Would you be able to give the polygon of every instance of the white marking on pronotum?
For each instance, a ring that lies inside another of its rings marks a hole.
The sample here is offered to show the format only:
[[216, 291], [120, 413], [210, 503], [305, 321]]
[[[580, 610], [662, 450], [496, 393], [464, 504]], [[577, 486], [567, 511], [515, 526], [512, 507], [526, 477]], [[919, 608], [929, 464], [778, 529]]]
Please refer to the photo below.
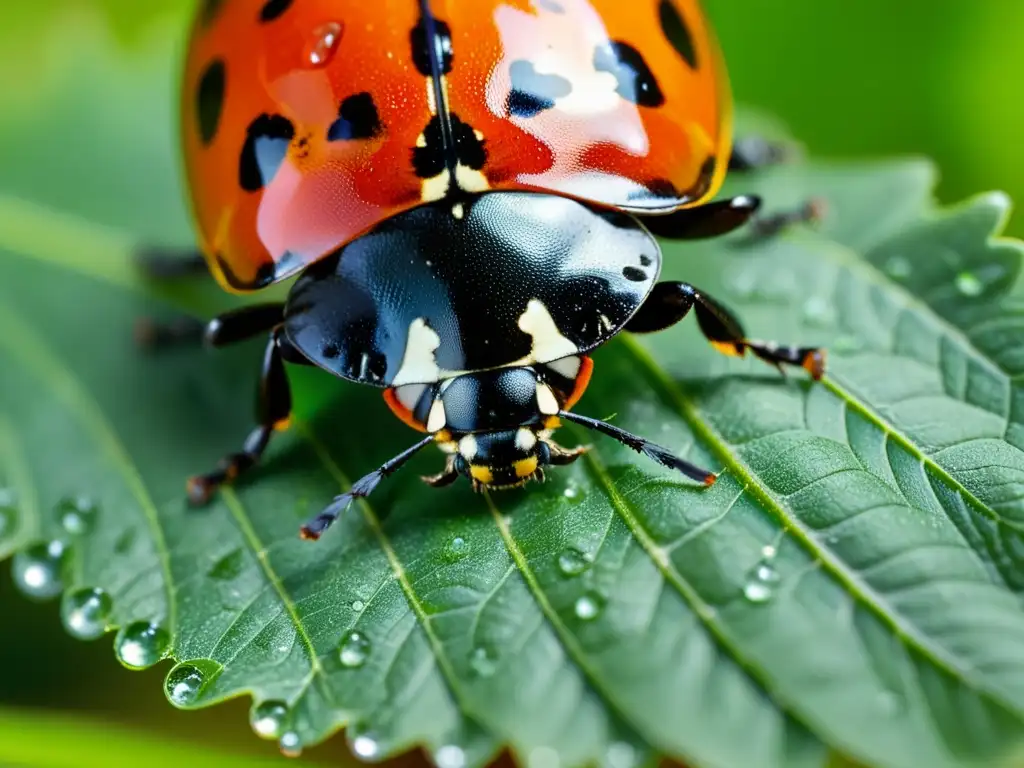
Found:
[[472, 434], [467, 434], [460, 439], [459, 444], [459, 451], [467, 461], [471, 461], [478, 454], [478, 447], [476, 439]]
[[537, 442], [537, 438], [534, 432], [526, 428], [521, 428], [517, 430], [515, 441], [515, 445], [522, 453], [528, 453], [533, 449]]
[[435, 354], [441, 343], [440, 338], [434, 330], [430, 328], [423, 318], [417, 318], [410, 325], [405, 353], [399, 370], [391, 383], [393, 387], [399, 387], [403, 385], [438, 381], [442, 378]]
[[414, 410], [420, 399], [427, 388], [427, 384], [414, 384], [401, 387], [395, 389], [395, 395], [397, 400], [410, 411]]
[[453, 206], [452, 211], [453, 216], [457, 219], [461, 221], [464, 217], [465, 213], [464, 203], [458, 203]]
[[547, 362], [546, 366], [567, 379], [575, 379], [579, 373], [581, 365], [581, 359], [578, 357], [568, 357], [563, 359]]
[[538, 382], [536, 393], [537, 401], [540, 412], [544, 415], [556, 415], [560, 412], [560, 407], [556, 398], [550, 387], [545, 384]]
[[532, 359], [537, 362], [547, 362], [578, 354], [579, 350], [574, 344], [563, 336], [545, 305], [539, 299], [530, 299], [526, 310], [518, 319], [518, 327], [525, 333], [532, 337]]
[[436, 399], [433, 403], [429, 412], [426, 426], [428, 433], [434, 433], [443, 429], [446, 424], [446, 414], [442, 400]]

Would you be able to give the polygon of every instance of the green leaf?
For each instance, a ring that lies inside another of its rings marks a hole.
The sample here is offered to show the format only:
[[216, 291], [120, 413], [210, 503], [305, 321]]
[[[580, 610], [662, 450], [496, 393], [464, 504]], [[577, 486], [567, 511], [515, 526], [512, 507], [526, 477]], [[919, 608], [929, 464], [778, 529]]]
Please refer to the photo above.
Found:
[[[0, 145], [0, 484], [11, 504], [0, 544], [28, 591], [42, 597], [61, 575], [65, 623], [81, 637], [122, 626], [115, 642], [124, 661], [141, 667], [165, 652], [180, 664], [168, 672], [168, 695], [178, 706], [202, 706], [246, 693], [284, 706], [262, 731], [312, 745], [346, 724], [354, 752], [376, 759], [424, 744], [444, 768], [481, 764], [505, 745], [526, 761], [624, 768], [665, 755], [699, 766], [823, 766], [837, 753], [877, 766], [964, 766], [1008, 760], [1024, 743], [1024, 304], [1020, 244], [996, 239], [1009, 204], [992, 194], [944, 212], [931, 205], [932, 169], [922, 161], [852, 164], [801, 163], [730, 182], [731, 191], [761, 192], [780, 211], [818, 195], [829, 203], [824, 223], [755, 245], [740, 236], [666, 247], [665, 277], [689, 280], [734, 307], [754, 336], [830, 348], [830, 376], [821, 384], [715, 354], [690, 323], [652, 337], [618, 339], [597, 353], [595, 380], [578, 409], [648, 435], [723, 475], [705, 492], [608, 441], [542, 486], [479, 498], [463, 486], [431, 492], [416, 479], [439, 461], [424, 455], [314, 545], [296, 539], [298, 524], [356, 478], [410, 443], [410, 433], [387, 414], [376, 393], [311, 371], [291, 371], [299, 410], [293, 432], [276, 439], [263, 466], [206, 510], [187, 509], [182, 480], [237, 447], [248, 430], [259, 349], [141, 356], [130, 341], [134, 318], [185, 306], [211, 313], [227, 303], [216, 294], [188, 289], [158, 293], [131, 270], [130, 251], [139, 240], [189, 242], [170, 155], [171, 131], [146, 110], [167, 110], [171, 77], [152, 50], [124, 62], [80, 55], [97, 42], [88, 34], [67, 40], [69, 61], [100, 61], [56, 83], [30, 122], [39, 146]], [[27, 128], [0, 122], [0, 140]], [[77, 141], [61, 141], [73, 116]], [[569, 442], [591, 438], [567, 428]]]

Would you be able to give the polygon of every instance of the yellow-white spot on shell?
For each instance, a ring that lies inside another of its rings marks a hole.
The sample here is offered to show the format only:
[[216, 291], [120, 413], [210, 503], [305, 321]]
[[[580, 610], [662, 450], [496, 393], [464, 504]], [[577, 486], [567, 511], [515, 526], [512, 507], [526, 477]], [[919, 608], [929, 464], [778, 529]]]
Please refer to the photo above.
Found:
[[442, 378], [435, 354], [441, 343], [440, 336], [421, 318], [417, 318], [410, 325], [405, 352], [400, 369], [392, 382], [392, 386], [399, 387], [403, 385], [437, 381]]
[[422, 181], [421, 198], [423, 202], [431, 202], [443, 199], [447, 193], [449, 186], [450, 178], [450, 174], [446, 169], [436, 176]]
[[481, 171], [472, 169], [466, 166], [459, 164], [456, 168], [456, 181], [461, 190], [468, 192], [482, 192], [490, 189], [490, 184], [486, 177]]
[[467, 434], [460, 439], [459, 444], [459, 452], [467, 461], [471, 461], [478, 454], [478, 446], [475, 437], [471, 434]]
[[464, 203], [458, 203], [453, 206], [452, 211], [453, 216], [457, 219], [461, 221], [464, 217], [465, 213]]
[[581, 365], [581, 358], [573, 356], [553, 361], [546, 363], [547, 367], [553, 370], [565, 378], [575, 380], [579, 372]]
[[542, 383], [538, 383], [536, 395], [539, 409], [542, 415], [557, 415], [560, 410], [559, 404], [553, 392], [550, 387]]
[[427, 145], [426, 135], [420, 133], [416, 140], [416, 147], [421, 148], [425, 148]]
[[427, 98], [428, 108], [432, 116], [438, 114], [436, 94], [433, 82], [431, 78], [427, 78], [426, 81]]
[[526, 310], [518, 319], [518, 327], [525, 333], [532, 337], [532, 349], [531, 358], [538, 362], [546, 362], [577, 355], [579, 351], [575, 345], [563, 336], [545, 305], [537, 299], [530, 299]]
[[532, 450], [535, 446], [537, 442], [537, 437], [534, 432], [526, 428], [521, 428], [517, 430], [515, 441], [515, 446], [521, 451], [526, 453]]
[[443, 403], [440, 399], [435, 399], [429, 412], [426, 427], [428, 432], [433, 433], [437, 432], [444, 428], [446, 424], [446, 415]]

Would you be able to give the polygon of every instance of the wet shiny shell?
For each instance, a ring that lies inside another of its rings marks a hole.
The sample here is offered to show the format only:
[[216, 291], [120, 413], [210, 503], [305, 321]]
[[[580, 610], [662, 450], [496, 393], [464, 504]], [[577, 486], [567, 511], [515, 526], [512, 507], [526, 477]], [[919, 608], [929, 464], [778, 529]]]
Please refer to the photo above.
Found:
[[342, 377], [383, 387], [436, 382], [462, 372], [547, 362], [584, 353], [613, 337], [637, 310], [654, 285], [660, 270], [660, 252], [657, 243], [631, 215], [588, 207], [571, 199], [539, 194], [502, 192], [475, 196], [462, 203], [436, 202], [399, 215], [307, 270], [293, 287], [286, 312], [286, 333], [294, 345], [314, 363]]

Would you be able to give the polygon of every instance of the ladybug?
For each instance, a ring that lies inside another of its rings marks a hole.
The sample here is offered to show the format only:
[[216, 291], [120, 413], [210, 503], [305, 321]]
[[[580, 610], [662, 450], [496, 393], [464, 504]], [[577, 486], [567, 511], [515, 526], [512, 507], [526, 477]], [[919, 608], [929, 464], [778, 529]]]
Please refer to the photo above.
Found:
[[175, 264], [153, 255], [149, 271], [162, 274], [205, 263], [225, 290], [247, 293], [297, 275], [285, 303], [247, 305], [205, 325], [205, 340], [215, 347], [269, 333], [258, 395], [258, 424], [239, 452], [227, 456], [214, 471], [189, 480], [189, 499], [198, 504], [258, 462], [274, 432], [287, 427], [292, 402], [284, 363], [316, 366], [343, 379], [381, 388], [388, 407], [423, 438], [361, 479], [302, 528], [303, 537], [317, 539], [355, 498], [364, 497], [420, 450], [434, 443], [446, 456], [442, 471], [426, 482], [442, 487], [465, 475], [477, 489], [514, 487], [543, 477], [546, 466], [571, 464], [587, 449], [561, 447], [552, 435], [564, 420], [604, 434], [707, 486], [716, 475], [616, 426], [572, 412], [592, 374], [591, 352], [621, 332], [645, 333], [669, 328], [693, 311], [703, 333], [719, 351], [738, 356], [749, 352], [772, 364], [804, 367], [816, 380], [824, 374], [823, 351], [752, 341], [725, 307], [687, 282], [658, 282], [662, 258], [657, 238], [694, 239], [724, 235], [752, 219], [760, 200], [747, 195], [709, 203], [720, 187], [733, 153], [727, 76], [711, 30], [696, 0], [382, 0], [204, 0], [188, 48], [181, 107], [186, 170], [203, 256]]

